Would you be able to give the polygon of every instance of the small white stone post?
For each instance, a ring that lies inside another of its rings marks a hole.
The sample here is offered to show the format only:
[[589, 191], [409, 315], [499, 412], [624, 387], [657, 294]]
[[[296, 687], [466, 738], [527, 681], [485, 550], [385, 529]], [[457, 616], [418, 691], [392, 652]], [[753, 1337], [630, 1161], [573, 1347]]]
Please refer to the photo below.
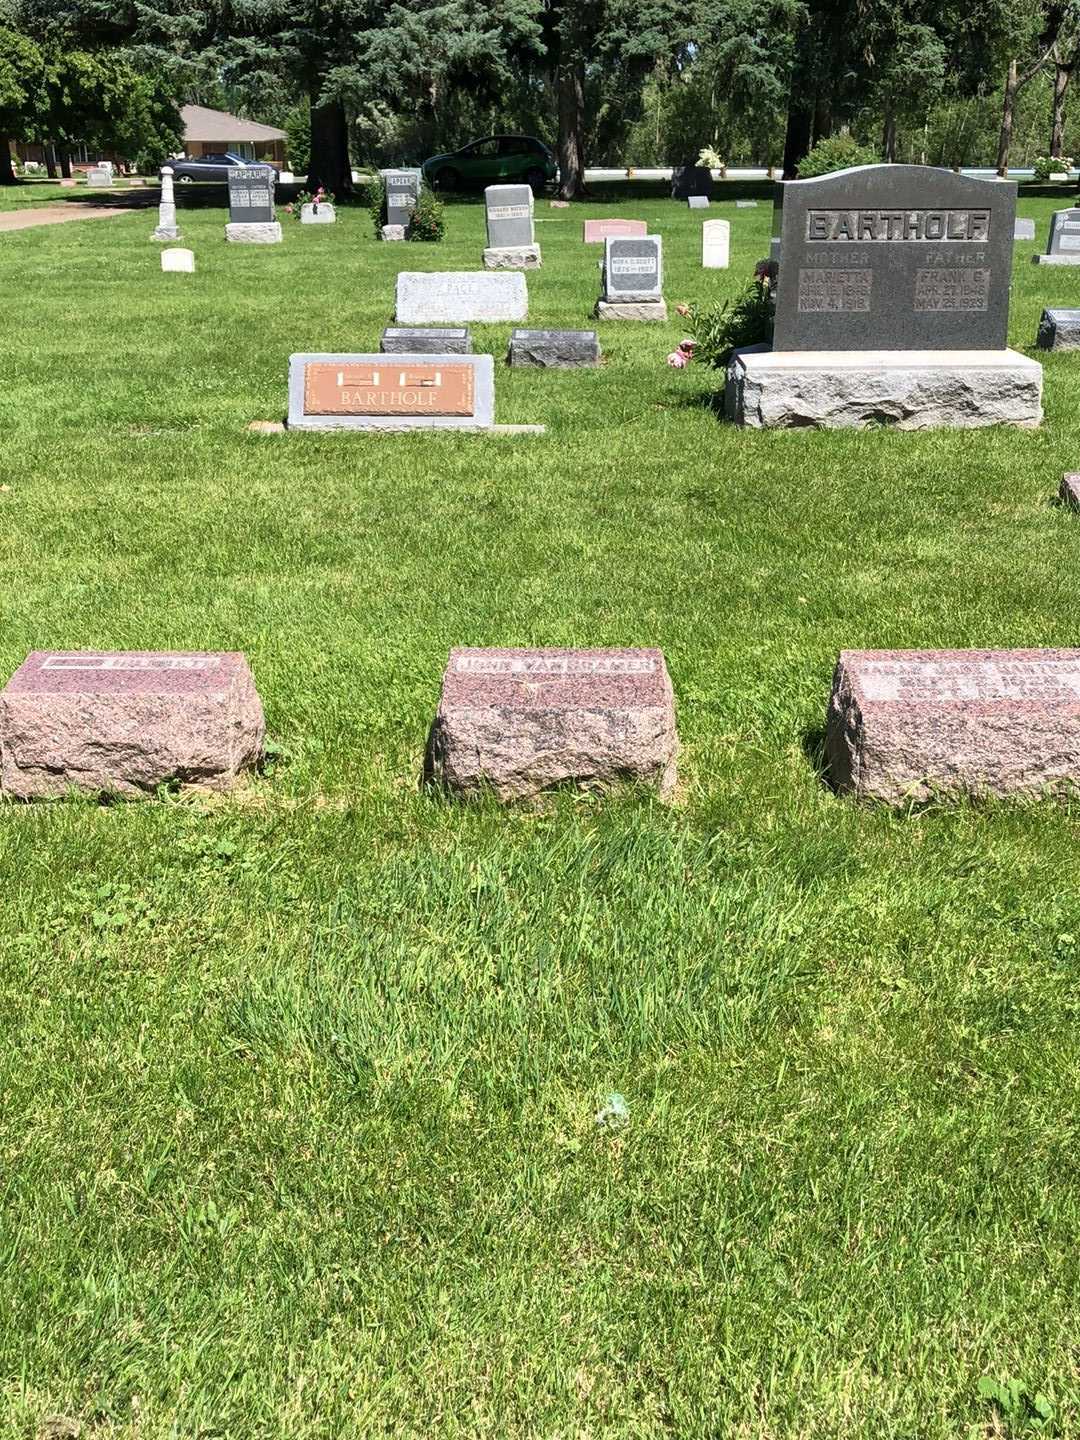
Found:
[[155, 240], [173, 242], [181, 238], [180, 232], [177, 226], [174, 194], [173, 169], [166, 165], [161, 171], [161, 193], [158, 224], [151, 238]]

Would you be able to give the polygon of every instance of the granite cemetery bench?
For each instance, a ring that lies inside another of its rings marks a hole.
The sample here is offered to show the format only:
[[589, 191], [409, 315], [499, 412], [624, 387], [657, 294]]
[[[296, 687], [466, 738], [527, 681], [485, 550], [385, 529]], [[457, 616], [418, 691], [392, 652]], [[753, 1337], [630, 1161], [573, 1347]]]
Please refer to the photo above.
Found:
[[1006, 347], [1016, 185], [921, 166], [875, 165], [781, 185], [779, 273], [772, 346], [738, 351], [729, 363], [725, 399], [727, 415], [738, 424], [763, 428], [802, 426], [842, 428], [888, 423], [906, 429], [980, 426], [1001, 423], [1033, 428], [1041, 421], [1042, 369], [1036, 362]]
[[485, 191], [485, 211], [487, 246], [482, 254], [485, 269], [535, 269], [541, 266], [540, 246], [535, 242], [534, 219], [534, 196], [530, 186], [524, 184], [488, 186]]

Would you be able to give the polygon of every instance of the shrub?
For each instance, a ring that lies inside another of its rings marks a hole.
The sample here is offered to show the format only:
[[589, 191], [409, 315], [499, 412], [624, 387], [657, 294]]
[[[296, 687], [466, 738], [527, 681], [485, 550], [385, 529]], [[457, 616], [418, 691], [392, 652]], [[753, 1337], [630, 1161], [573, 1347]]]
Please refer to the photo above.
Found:
[[873, 146], [860, 144], [850, 135], [842, 134], [819, 140], [798, 164], [798, 178], [806, 179], [853, 167], [880, 163], [880, 156]]
[[311, 142], [310, 107], [309, 102], [305, 102], [290, 113], [285, 122], [285, 129], [287, 137], [286, 151], [289, 169], [294, 173], [306, 175], [309, 167]]
[[1073, 157], [1044, 156], [1040, 155], [1034, 160], [1033, 167], [1035, 180], [1042, 182], [1049, 181], [1051, 174], [1066, 173], [1071, 170], [1073, 163]]
[[443, 240], [445, 232], [445, 222], [444, 207], [442, 203], [428, 187], [422, 187], [408, 228], [407, 237], [410, 241], [432, 242], [437, 243]]
[[381, 176], [376, 174], [372, 179], [367, 188], [367, 204], [371, 217], [375, 239], [381, 240], [386, 204], [386, 189], [385, 182]]
[[736, 299], [701, 306], [693, 304], [678, 307], [678, 312], [686, 318], [694, 339], [692, 358], [713, 368], [724, 368], [736, 348], [771, 342], [773, 333], [773, 308], [771, 287], [774, 271], [769, 262], [761, 262], [755, 272], [755, 278]]

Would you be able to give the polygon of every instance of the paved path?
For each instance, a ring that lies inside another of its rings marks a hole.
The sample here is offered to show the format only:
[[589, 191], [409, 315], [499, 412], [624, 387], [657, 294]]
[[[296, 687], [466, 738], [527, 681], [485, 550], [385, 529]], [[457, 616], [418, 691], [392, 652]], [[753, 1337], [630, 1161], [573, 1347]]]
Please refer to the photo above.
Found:
[[39, 206], [34, 208], [6, 211], [0, 211], [0, 232], [19, 230], [36, 226], [93, 218], [106, 218], [131, 212], [131, 207], [119, 206], [115, 207], [96, 205], [80, 202], [69, 202], [61, 204]]

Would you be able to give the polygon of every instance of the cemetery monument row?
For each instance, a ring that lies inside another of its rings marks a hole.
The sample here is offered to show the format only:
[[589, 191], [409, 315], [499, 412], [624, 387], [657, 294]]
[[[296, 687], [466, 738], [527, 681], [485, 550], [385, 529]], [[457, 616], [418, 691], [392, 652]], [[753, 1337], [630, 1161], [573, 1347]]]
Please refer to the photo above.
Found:
[[233, 243], [269, 244], [282, 242], [281, 225], [277, 222], [274, 201], [274, 171], [268, 166], [231, 167], [228, 172], [229, 222], [226, 227], [226, 238]]
[[658, 235], [636, 238], [608, 237], [605, 241], [601, 297], [597, 304], [595, 314], [602, 319], [662, 321], [667, 320], [667, 309], [662, 292], [662, 240]]
[[1032, 262], [1036, 264], [1060, 266], [1080, 266], [1080, 209], [1069, 209], [1052, 213], [1046, 253], [1032, 256]]
[[528, 184], [488, 186], [485, 190], [485, 207], [487, 246], [482, 254], [485, 269], [536, 269], [541, 265], [540, 246], [535, 243], [533, 191]]
[[1038, 650], [904, 651], [843, 651], [837, 663], [828, 714], [826, 744], [831, 780], [840, 791], [893, 804], [927, 799], [939, 792], [1001, 795], [1075, 790], [1080, 784], [1080, 650]]
[[491, 355], [415, 353], [411, 355], [302, 353], [290, 356], [288, 427], [297, 430], [405, 431], [415, 429], [444, 429], [483, 430], [492, 428], [494, 412], [494, 361]]
[[456, 648], [450, 652], [437, 713], [430, 733], [425, 770], [428, 779], [464, 795], [493, 794], [503, 801], [522, 800], [563, 782], [586, 788], [605, 787], [632, 779], [654, 786], [665, 799], [674, 791], [678, 748], [672, 687], [662, 652], [657, 649], [502, 649]]
[[1041, 422], [1042, 370], [1035, 361], [1006, 348], [1016, 185], [977, 179], [923, 166], [874, 165], [781, 184], [773, 234], [779, 240], [773, 347], [737, 352], [729, 365], [725, 410], [736, 423], [761, 427], [815, 425], [830, 428], [892, 422], [902, 428], [965, 427], [1002, 423], [1031, 427]]
[[74, 790], [87, 795], [147, 796], [170, 781], [224, 790], [259, 762], [263, 750], [264, 718], [254, 681], [244, 656], [238, 653], [109, 652], [99, 651], [45, 652], [32, 652], [0, 693], [0, 794], [20, 800], [59, 798]]

